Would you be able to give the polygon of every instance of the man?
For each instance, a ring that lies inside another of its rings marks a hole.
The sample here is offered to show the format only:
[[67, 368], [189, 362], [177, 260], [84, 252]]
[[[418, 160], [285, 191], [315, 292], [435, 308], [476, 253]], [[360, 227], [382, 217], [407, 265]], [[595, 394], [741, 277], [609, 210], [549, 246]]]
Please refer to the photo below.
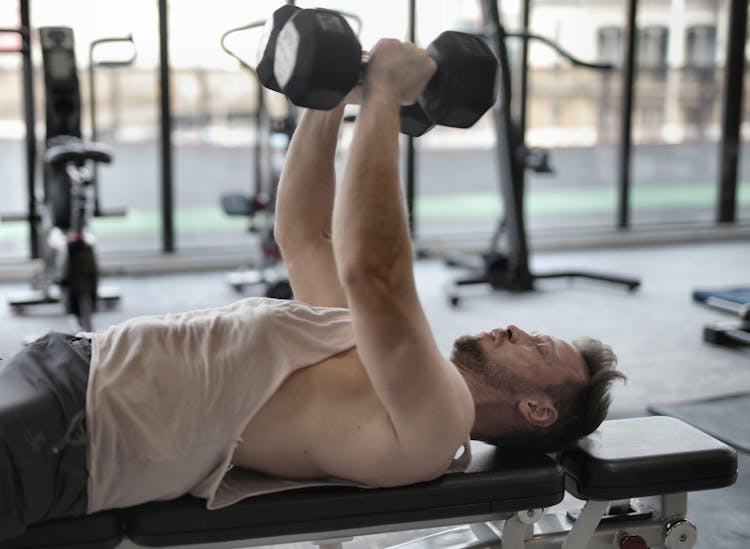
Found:
[[361, 108], [341, 186], [335, 196], [334, 155], [344, 106], [328, 112], [305, 111], [294, 135], [278, 191], [275, 229], [297, 300], [248, 299], [225, 307], [132, 319], [98, 333], [74, 337], [50, 333], [0, 367], [0, 495], [0, 540], [15, 535], [31, 522], [191, 494], [207, 499], [209, 508], [222, 507], [249, 495], [323, 483], [392, 486], [429, 480], [467, 465], [469, 437], [522, 448], [547, 448], [568, 442], [593, 430], [606, 415], [609, 383], [618, 376], [610, 349], [590, 339], [574, 345], [544, 334], [531, 335], [514, 326], [457, 339], [449, 361], [439, 353], [417, 295], [413, 272], [413, 257], [398, 178], [398, 105], [412, 103], [436, 69], [427, 52], [394, 40], [382, 40], [373, 49], [361, 91]]

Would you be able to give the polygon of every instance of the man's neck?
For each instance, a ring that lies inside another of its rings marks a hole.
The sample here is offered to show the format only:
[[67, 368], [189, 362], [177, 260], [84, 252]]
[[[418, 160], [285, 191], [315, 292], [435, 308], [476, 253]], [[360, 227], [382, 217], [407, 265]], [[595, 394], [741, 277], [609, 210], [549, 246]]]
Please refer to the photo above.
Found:
[[459, 367], [459, 371], [462, 375], [473, 397], [475, 406], [475, 419], [471, 437], [480, 440], [490, 440], [502, 437], [505, 434], [518, 431], [522, 424], [522, 419], [517, 410], [517, 398], [505, 391], [490, 387], [485, 383], [474, 372], [467, 372]]

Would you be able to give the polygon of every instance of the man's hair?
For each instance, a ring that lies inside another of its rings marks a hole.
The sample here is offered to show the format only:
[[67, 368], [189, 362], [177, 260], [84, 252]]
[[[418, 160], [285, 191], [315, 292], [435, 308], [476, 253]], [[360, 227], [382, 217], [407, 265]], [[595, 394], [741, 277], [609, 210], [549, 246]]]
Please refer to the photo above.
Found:
[[558, 417], [554, 424], [545, 428], [534, 428], [504, 436], [491, 442], [501, 447], [517, 450], [530, 450], [553, 451], [561, 450], [595, 430], [606, 417], [611, 402], [610, 387], [613, 382], [618, 379], [625, 381], [627, 377], [616, 369], [617, 358], [611, 347], [592, 337], [580, 337], [571, 343], [582, 355], [588, 371], [588, 380], [581, 382], [571, 382], [546, 388], [547, 394], [551, 397], [558, 412]]

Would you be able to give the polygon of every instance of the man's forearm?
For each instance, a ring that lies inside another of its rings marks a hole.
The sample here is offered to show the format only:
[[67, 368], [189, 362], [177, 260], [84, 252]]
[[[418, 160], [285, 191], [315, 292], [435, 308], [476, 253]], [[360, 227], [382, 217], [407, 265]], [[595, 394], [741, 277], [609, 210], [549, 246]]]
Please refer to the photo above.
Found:
[[373, 275], [385, 281], [397, 279], [411, 269], [411, 245], [399, 177], [398, 133], [399, 129], [399, 105], [397, 99], [384, 93], [374, 92], [369, 97], [365, 96], [358, 119], [340, 189], [336, 198], [333, 225], [336, 260], [343, 283], [349, 275]]
[[343, 114], [343, 106], [329, 111], [308, 110], [304, 111], [289, 148], [280, 180], [277, 197], [275, 217], [275, 232], [277, 240], [282, 244], [290, 240], [301, 242], [303, 237], [313, 237], [323, 235], [330, 235], [332, 210], [335, 190], [335, 153], [339, 130]]

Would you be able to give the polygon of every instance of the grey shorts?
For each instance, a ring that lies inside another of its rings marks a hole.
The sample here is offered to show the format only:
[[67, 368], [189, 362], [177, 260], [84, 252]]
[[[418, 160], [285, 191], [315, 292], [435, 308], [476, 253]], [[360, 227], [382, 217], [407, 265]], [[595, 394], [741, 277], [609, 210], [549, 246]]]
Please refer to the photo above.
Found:
[[90, 340], [59, 333], [49, 333], [0, 363], [0, 541], [19, 535], [30, 525], [48, 519], [85, 514], [87, 506], [87, 489], [85, 401], [90, 359]]

